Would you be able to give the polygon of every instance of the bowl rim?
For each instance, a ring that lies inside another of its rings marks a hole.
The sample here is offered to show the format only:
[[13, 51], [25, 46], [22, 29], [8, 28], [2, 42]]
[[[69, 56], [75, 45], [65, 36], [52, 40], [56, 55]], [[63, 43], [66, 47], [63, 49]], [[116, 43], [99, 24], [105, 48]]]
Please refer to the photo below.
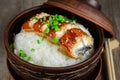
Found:
[[[94, 53], [94, 56], [89, 57], [89, 58], [82, 62], [68, 66], [62, 67], [51, 67], [41, 66], [29, 63], [20, 58], [11, 51], [9, 47], [9, 41], [8, 43], [9, 39], [8, 41], [9, 31], [11, 27], [17, 19], [24, 15], [25, 14], [32, 11], [36, 10], [43, 7], [39, 6], [36, 6], [25, 10], [21, 12], [12, 19], [9, 23], [5, 30], [4, 37], [4, 41], [5, 47], [7, 51], [7, 55], [10, 54], [11, 54], [11, 56], [15, 58], [17, 60], [19, 61], [17, 62], [24, 64], [24, 65], [28, 65], [29, 68], [31, 68], [31, 67], [35, 69], [40, 69], [50, 71], [60, 71], [67, 70], [80, 67], [81, 66], [83, 66], [88, 62], [94, 59], [96, 55], [97, 56], [101, 56], [99, 55], [98, 54], [102, 48], [104, 43], [104, 38], [103, 29], [102, 29], [98, 27], [99, 29], [99, 33], [100, 39], [101, 39], [99, 44], [98, 47]], [[46, 5], [41, 5], [44, 6]]]

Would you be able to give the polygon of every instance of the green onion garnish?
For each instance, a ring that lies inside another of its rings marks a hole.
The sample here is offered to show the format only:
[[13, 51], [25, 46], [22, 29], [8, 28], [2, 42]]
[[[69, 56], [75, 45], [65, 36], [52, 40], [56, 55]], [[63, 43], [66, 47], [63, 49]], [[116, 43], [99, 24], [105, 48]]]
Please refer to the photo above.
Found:
[[35, 16], [31, 18], [34, 20], [38, 20], [36, 21], [40, 20]]
[[60, 15], [58, 15], [58, 19], [61, 23], [64, 19], [64, 16]]
[[48, 28], [49, 27], [52, 25], [48, 22], [43, 22], [43, 24], [47, 24]]
[[43, 20], [46, 21], [46, 16], [45, 17], [44, 15]]
[[42, 41], [46, 38], [43, 36], [42, 39]]
[[37, 40], [37, 44], [40, 44], [45, 38], [45, 33], [43, 34], [42, 34], [41, 38], [42, 36], [41, 40]]
[[22, 50], [19, 51], [19, 56], [23, 58], [27, 57], [27, 54]]
[[50, 24], [47, 22], [43, 22], [43, 24]]
[[55, 27], [55, 31], [60, 31], [60, 28], [59, 27]]
[[28, 57], [26, 60], [28, 63], [31, 59], [31, 57]]
[[54, 20], [53, 23], [53, 25], [58, 25], [60, 23], [56, 20]]
[[49, 21], [52, 21], [53, 20], [51, 15], [49, 18]]
[[41, 41], [39, 40], [37, 40], [37, 44], [40, 44]]
[[54, 37], [53, 39], [52, 37], [52, 42], [57, 43], [55, 44], [59, 43], [59, 40], [58, 39]]
[[71, 20], [67, 18], [66, 18], [65, 22], [72, 22], [72, 20]]
[[14, 46], [11, 42], [10, 46], [9, 46], [12, 51], [14, 50]]
[[46, 34], [48, 34], [50, 30], [49, 28], [46, 28], [45, 31]]
[[72, 20], [73, 23], [76, 23], [76, 20]]
[[33, 48], [29, 51], [34, 52], [36, 50]]
[[[44, 41], [45, 35], [49, 33], [50, 29], [52, 29], [56, 31], [60, 31], [59, 24], [59, 23], [63, 22], [67, 22], [76, 23], [75, 17], [73, 15], [72, 19], [70, 19], [62, 15], [56, 14], [55, 15], [49, 16], [48, 20], [50, 21], [46, 21], [46, 16], [43, 17], [44, 22], [43, 23], [43, 24], [47, 24], [48, 28], [46, 28], [44, 33], [43, 34], [41, 42], [43, 39]], [[52, 39], [54, 43], [58, 43], [60, 41], [58, 39], [54, 38]], [[38, 42], [39, 44], [39, 41]]]
[[42, 42], [45, 38], [45, 34], [46, 33], [42, 34], [42, 40], [41, 40]]
[[56, 26], [57, 28], [57, 25], [51, 25], [51, 27], [50, 25], [51, 29], [55, 29]]

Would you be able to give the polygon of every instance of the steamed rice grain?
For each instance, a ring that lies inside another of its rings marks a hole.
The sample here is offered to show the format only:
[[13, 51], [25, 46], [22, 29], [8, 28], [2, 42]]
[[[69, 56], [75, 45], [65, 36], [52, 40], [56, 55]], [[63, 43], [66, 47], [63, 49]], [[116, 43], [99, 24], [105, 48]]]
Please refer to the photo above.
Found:
[[[47, 40], [46, 39], [42, 40], [42, 37], [41, 37], [34, 32], [28, 32], [22, 31], [16, 35], [15, 38], [14, 43], [15, 51], [14, 49], [15, 54], [19, 56], [19, 52], [21, 49], [25, 51], [24, 52], [28, 55], [27, 56], [31, 57], [30, 63], [35, 64], [41, 66], [56, 67], [62, 67], [72, 65], [83, 61], [90, 57], [91, 53], [90, 52], [86, 52], [82, 58], [74, 59], [67, 56], [58, 51], [59, 46], [51, 43]], [[86, 29], [81, 25], [79, 25], [82, 29], [83, 30], [90, 35], [90, 34], [87, 29]], [[38, 40], [40, 40], [40, 44], [37, 43]], [[31, 51], [31, 49], [34, 49], [34, 51]], [[25, 61], [25, 58], [24, 59]]]

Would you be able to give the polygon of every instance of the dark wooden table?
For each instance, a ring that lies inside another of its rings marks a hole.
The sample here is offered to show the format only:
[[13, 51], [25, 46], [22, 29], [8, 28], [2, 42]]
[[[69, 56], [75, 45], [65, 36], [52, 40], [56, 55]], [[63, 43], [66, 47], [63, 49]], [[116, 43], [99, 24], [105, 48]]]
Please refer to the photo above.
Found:
[[[24, 10], [32, 7], [35, 6], [43, 4], [43, 2], [47, 1], [45, 0], [0, 0], [0, 80], [8, 80], [9, 78], [7, 69], [6, 64], [6, 52], [4, 46], [4, 41], [3, 43], [4, 37], [4, 31], [9, 21], [17, 14]], [[102, 11], [111, 19], [114, 24], [115, 36], [116, 40], [117, 38], [119, 42], [120, 40], [120, 0], [97, 0], [101, 3], [99, 4], [102, 4]], [[116, 78], [118, 80], [120, 79], [120, 47], [117, 47], [119, 48], [113, 50], [113, 56], [115, 68]]]

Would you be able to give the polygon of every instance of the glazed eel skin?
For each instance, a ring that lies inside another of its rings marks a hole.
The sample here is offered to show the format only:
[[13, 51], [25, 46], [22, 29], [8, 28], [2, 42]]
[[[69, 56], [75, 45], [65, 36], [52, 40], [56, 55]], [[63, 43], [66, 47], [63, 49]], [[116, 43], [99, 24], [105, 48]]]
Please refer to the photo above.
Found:
[[[59, 43], [56, 44], [59, 45], [59, 49], [58, 50], [63, 53], [63, 54], [68, 56], [72, 58], [79, 58], [84, 55], [87, 51], [89, 51], [93, 49], [94, 41], [91, 35], [81, 29], [77, 23], [67, 22], [60, 22], [58, 25], [59, 30], [57, 31], [51, 28], [49, 28], [49, 30], [44, 36], [44, 37], [52, 43], [53, 43], [52, 38], [54, 38], [60, 41], [59, 42]], [[50, 15], [51, 17], [52, 15], [42, 12], [40, 14], [36, 14], [36, 15], [25, 22], [22, 26], [22, 30], [29, 32], [33, 31], [42, 37], [48, 27], [48, 24], [44, 24], [43, 22], [49, 22]], [[45, 17], [46, 19], [43, 18]]]

